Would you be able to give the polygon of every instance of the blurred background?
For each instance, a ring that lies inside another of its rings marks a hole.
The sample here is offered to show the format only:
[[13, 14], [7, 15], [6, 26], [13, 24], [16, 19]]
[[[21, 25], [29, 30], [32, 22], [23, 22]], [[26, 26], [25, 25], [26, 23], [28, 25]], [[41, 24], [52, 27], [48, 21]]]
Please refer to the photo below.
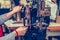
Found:
[[[4, 24], [1, 25], [1, 30], [0, 30], [1, 34], [0, 35], [1, 35], [1, 37], [8, 34], [14, 30], [14, 28], [16, 28], [21, 25], [21, 26], [27, 26], [27, 25], [30, 25], [31, 26], [31, 29], [29, 28], [26, 34], [25, 37], [16, 37], [16, 40], [29, 40], [29, 38], [31, 38], [30, 40], [40, 40], [41, 37], [41, 40], [60, 40], [60, 0], [0, 0], [0, 15], [10, 12], [12, 10], [12, 8], [19, 5], [22, 5], [23, 6], [21, 10], [21, 12], [19, 12], [17, 14], [15, 14], [7, 21]], [[38, 27], [42, 25], [42, 31], [40, 30], [41, 27]], [[16, 23], [15, 25], [14, 23]], [[31, 34], [30, 34], [31, 31]], [[2, 26], [4, 26], [2, 27]], [[40, 31], [38, 32], [38, 31]], [[40, 33], [38, 34], [38, 33]], [[28, 35], [30, 35], [28, 36]], [[30, 37], [28, 38], [28, 37]], [[37, 24], [36, 24], [37, 23]], [[31, 24], [31, 25], [30, 25]], [[32, 38], [31, 37], [32, 37]], [[28, 39], [27, 38], [28, 38]]]

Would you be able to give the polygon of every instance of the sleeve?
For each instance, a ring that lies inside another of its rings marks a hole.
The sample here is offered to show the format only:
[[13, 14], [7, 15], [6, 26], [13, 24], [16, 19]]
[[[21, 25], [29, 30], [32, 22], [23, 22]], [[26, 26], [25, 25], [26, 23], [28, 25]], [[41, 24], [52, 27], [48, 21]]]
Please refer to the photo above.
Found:
[[51, 1], [50, 1], [45, 1], [45, 7], [49, 6], [49, 8], [52, 3]]
[[6, 15], [7, 14], [2, 14], [4, 15], [0, 15], [0, 25], [9, 19]]
[[15, 40], [15, 34], [13, 32], [3, 37], [0, 37], [0, 40]]

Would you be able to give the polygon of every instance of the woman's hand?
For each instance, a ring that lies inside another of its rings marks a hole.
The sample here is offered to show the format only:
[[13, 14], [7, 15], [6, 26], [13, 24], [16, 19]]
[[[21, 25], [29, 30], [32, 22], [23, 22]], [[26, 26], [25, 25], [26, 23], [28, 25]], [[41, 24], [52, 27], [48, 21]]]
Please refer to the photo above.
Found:
[[[18, 34], [18, 36], [24, 36], [28, 28], [29, 27], [21, 27], [17, 29], [16, 30]], [[16, 35], [17, 36], [16, 32], [14, 30], [14, 32]]]
[[20, 11], [22, 7], [23, 6], [17, 6], [13, 8], [13, 12], [15, 12], [15, 13]]

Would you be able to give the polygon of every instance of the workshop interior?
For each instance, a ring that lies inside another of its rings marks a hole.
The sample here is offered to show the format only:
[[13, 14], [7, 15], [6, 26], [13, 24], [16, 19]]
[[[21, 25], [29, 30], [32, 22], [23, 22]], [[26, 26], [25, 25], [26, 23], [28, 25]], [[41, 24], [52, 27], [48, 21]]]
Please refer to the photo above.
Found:
[[5, 14], [13, 10], [14, 7], [19, 5], [23, 7], [22, 8], [21, 11], [16, 13], [17, 14], [13, 14], [13, 16], [9, 19], [7, 19], [9, 20], [5, 22], [1, 25], [0, 26], [0, 37], [6, 36], [7, 35], [12, 32], [13, 32], [13, 30], [19, 27], [26, 27], [27, 26], [28, 27], [27, 31], [24, 36], [20, 36], [15, 38], [15, 40], [60, 40], [60, 0], [0, 0], [0, 15], [1, 15]]

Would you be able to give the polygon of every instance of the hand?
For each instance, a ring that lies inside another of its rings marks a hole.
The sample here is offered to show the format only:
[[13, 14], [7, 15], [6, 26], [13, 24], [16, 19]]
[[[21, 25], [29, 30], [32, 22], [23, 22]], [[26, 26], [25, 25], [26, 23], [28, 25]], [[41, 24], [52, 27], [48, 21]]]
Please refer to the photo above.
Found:
[[22, 6], [17, 6], [13, 8], [13, 12], [19, 12], [21, 10]]
[[26, 32], [28, 27], [21, 27], [15, 30], [18, 32], [18, 36], [24, 36]]

